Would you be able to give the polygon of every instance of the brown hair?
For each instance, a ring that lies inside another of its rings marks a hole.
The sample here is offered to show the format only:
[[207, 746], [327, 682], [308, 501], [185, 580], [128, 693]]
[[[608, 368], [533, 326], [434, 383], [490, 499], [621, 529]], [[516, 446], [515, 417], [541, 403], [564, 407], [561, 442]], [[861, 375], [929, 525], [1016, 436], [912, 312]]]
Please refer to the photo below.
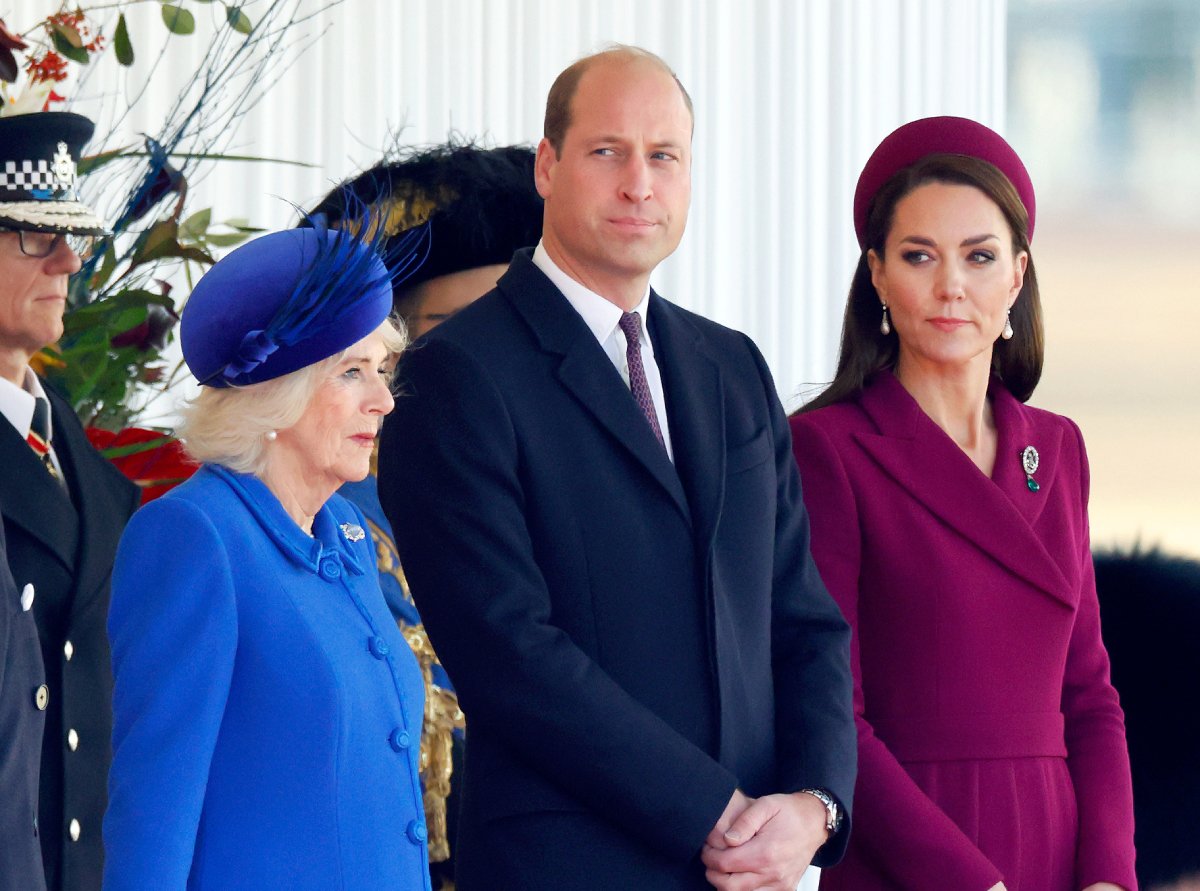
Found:
[[999, 207], [1011, 231], [1014, 254], [1025, 251], [1029, 256], [1021, 290], [1011, 312], [1010, 321], [1015, 335], [1009, 340], [998, 340], [993, 349], [992, 370], [1016, 399], [1024, 403], [1032, 394], [1040, 378], [1044, 356], [1044, 334], [1039, 291], [1029, 243], [1027, 212], [1011, 182], [994, 165], [968, 155], [932, 154], [899, 171], [881, 187], [873, 199], [868, 214], [865, 243], [852, 282], [845, 311], [838, 363], [833, 382], [815, 399], [798, 410], [797, 414], [855, 398], [875, 373], [895, 368], [899, 354], [899, 338], [880, 333], [881, 301], [872, 281], [868, 260], [870, 249], [882, 258], [898, 202], [922, 184], [937, 182], [965, 185], [979, 189]]
[[561, 72], [551, 86], [547, 99], [544, 122], [544, 136], [554, 149], [556, 157], [560, 157], [564, 140], [572, 121], [571, 106], [582, 77], [593, 64], [599, 61], [621, 58], [625, 61], [643, 60], [652, 62], [673, 78], [680, 91], [689, 114], [694, 122], [694, 109], [690, 96], [675, 73], [661, 57], [645, 49], [621, 44], [614, 44], [604, 50], [577, 60]]

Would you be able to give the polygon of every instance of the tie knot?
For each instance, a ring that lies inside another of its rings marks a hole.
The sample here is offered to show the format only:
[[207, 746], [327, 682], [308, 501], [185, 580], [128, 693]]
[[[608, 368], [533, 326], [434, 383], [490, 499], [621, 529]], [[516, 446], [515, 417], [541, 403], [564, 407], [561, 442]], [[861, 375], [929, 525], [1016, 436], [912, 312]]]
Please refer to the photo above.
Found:
[[637, 346], [640, 342], [641, 325], [640, 327], [640, 315], [636, 312], [624, 312], [620, 318], [619, 322], [619, 326], [625, 335], [629, 343]]

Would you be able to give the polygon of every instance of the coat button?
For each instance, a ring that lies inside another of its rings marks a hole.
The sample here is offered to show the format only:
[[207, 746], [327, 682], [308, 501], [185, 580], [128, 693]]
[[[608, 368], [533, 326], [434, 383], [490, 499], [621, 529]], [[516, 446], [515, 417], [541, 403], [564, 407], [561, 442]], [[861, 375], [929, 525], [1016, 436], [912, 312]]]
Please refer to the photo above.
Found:
[[421, 844], [425, 842], [427, 838], [427, 830], [424, 823], [417, 820], [413, 820], [408, 824], [407, 831], [407, 835], [411, 842], [415, 844]]
[[71, 751], [76, 751], [79, 743], [79, 737], [77, 731], [72, 728], [68, 730], [67, 739], [68, 745]]
[[403, 729], [398, 727], [393, 730], [389, 736], [389, 742], [394, 751], [401, 752], [409, 748], [411, 741], [410, 733]]
[[73, 643], [68, 639], [64, 644], [64, 656], [67, 662], [73, 658], [74, 648]]
[[47, 708], [49, 700], [49, 690], [47, 685], [43, 684], [35, 689], [34, 698], [34, 702], [37, 709], [43, 712]]
[[72, 841], [76, 842], [79, 840], [81, 832], [81, 825], [77, 819], [72, 819], [69, 824], [69, 834]]
[[374, 657], [378, 659], [383, 659], [390, 654], [390, 648], [386, 641], [381, 637], [376, 636], [368, 639], [368, 646], [369, 650]]
[[337, 561], [330, 559], [321, 562], [319, 568], [319, 573], [324, 579], [332, 581], [340, 577], [341, 573], [341, 569]]

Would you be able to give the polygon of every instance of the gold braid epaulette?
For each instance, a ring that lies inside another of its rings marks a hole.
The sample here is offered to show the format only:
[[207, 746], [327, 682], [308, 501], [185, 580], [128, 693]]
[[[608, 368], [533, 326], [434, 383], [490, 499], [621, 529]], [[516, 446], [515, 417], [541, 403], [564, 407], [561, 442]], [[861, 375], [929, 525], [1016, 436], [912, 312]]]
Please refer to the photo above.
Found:
[[[425, 700], [419, 759], [419, 769], [423, 787], [423, 802], [427, 826], [429, 861], [435, 863], [444, 861], [450, 858], [446, 802], [451, 789], [453, 732], [465, 728], [465, 720], [454, 692], [438, 686], [433, 682], [433, 666], [439, 662], [423, 626], [419, 624], [411, 626], [398, 621], [398, 626], [417, 659], [424, 680]], [[379, 526], [367, 519], [375, 545], [379, 572], [393, 576], [399, 583], [406, 601], [412, 602], [411, 593], [392, 540]]]

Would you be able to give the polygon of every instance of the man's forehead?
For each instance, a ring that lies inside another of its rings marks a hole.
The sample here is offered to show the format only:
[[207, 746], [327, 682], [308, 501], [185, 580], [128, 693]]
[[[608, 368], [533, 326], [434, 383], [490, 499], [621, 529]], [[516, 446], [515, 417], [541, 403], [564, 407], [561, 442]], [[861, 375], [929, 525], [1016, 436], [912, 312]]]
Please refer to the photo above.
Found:
[[584, 74], [571, 103], [571, 130], [584, 139], [620, 138], [632, 129], [646, 131], [647, 112], [653, 112], [653, 143], [685, 146], [690, 144], [693, 125], [691, 114], [676, 81], [670, 73], [652, 62], [641, 60], [623, 60], [619, 62], [598, 62]]

